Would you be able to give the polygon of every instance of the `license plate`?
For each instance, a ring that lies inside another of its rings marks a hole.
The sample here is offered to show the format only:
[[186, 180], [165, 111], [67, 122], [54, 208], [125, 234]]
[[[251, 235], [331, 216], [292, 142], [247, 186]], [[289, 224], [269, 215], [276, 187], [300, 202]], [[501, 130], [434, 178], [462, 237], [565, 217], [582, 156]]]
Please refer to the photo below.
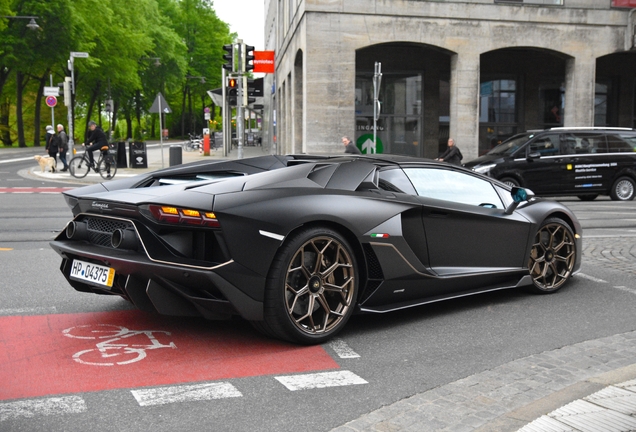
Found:
[[99, 286], [112, 287], [115, 274], [115, 269], [78, 260], [74, 260], [70, 272], [70, 278], [76, 280]]

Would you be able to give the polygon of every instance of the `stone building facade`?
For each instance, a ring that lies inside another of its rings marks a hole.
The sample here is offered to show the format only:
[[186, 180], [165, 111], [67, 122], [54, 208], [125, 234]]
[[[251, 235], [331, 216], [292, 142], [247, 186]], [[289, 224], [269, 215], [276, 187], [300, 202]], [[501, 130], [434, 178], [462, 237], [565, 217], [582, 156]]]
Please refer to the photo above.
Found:
[[608, 126], [635, 127], [636, 51], [634, 47], [635, 8], [624, 7], [629, 0], [266, 0], [265, 49], [276, 51], [275, 74], [266, 76], [264, 138], [278, 154], [298, 153], [333, 154], [342, 153], [341, 136], [350, 136], [361, 147], [373, 136], [373, 79], [375, 63], [381, 64], [382, 78], [379, 95], [381, 113], [377, 121], [377, 152], [437, 157], [449, 136], [454, 138], [466, 160], [472, 159], [513, 134], [527, 130], [563, 126]]

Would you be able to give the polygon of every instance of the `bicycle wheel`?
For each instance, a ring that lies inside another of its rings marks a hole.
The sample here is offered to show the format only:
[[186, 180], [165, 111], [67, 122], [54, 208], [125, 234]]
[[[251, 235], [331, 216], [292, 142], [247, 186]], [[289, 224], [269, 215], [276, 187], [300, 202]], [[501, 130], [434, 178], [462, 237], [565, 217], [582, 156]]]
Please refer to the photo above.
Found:
[[98, 167], [98, 171], [100, 175], [103, 179], [108, 180], [112, 179], [115, 175], [117, 171], [117, 165], [112, 160], [110, 156], [106, 156], [99, 161]]
[[81, 178], [85, 177], [88, 173], [90, 169], [89, 164], [87, 160], [84, 156], [75, 156], [70, 160], [69, 165], [69, 170], [71, 175], [77, 178]]

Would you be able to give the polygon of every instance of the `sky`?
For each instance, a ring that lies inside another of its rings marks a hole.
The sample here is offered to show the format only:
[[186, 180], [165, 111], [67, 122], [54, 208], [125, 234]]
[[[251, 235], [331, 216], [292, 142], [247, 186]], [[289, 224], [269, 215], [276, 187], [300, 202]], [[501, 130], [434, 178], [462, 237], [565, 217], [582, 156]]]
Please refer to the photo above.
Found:
[[238, 33], [238, 38], [243, 40], [244, 43], [254, 46], [256, 51], [264, 50], [264, 0], [213, 0], [213, 7], [220, 19], [230, 25], [230, 31]]

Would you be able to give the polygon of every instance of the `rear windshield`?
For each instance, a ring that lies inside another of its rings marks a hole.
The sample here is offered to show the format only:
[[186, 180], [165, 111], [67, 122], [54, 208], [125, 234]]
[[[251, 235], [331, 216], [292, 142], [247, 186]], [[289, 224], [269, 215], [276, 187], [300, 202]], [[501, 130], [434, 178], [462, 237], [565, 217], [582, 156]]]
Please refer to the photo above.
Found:
[[509, 156], [516, 152], [521, 146], [535, 135], [527, 133], [514, 136], [505, 141], [489, 151], [487, 154], [490, 155]]

